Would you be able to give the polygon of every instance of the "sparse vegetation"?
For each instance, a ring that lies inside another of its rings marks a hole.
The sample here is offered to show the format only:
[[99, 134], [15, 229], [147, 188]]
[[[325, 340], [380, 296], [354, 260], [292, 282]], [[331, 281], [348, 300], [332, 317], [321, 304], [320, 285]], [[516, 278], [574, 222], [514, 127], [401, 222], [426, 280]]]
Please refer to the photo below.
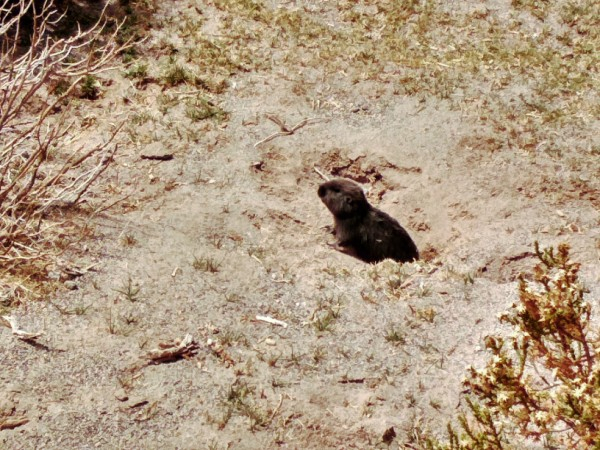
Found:
[[61, 306], [54, 302], [49, 303], [56, 308], [60, 313], [62, 315], [75, 315], [79, 316], [85, 314], [88, 310], [92, 304], [84, 304], [83, 302], [76, 305], [72, 308], [66, 308]]
[[387, 332], [385, 336], [385, 340], [391, 343], [400, 345], [404, 345], [406, 342], [406, 337], [405, 333], [402, 332], [393, 327], [390, 327]]
[[548, 448], [595, 448], [600, 440], [598, 421], [600, 414], [600, 401], [598, 391], [597, 329], [591, 326], [592, 304], [583, 298], [586, 292], [578, 278], [580, 264], [572, 262], [569, 257], [569, 246], [561, 244], [556, 252], [552, 247], [541, 252], [536, 242], [535, 250], [540, 262], [534, 267], [533, 282], [528, 282], [521, 276], [519, 286], [519, 301], [513, 305], [510, 311], [501, 315], [500, 320], [514, 329], [512, 336], [489, 335], [486, 339], [486, 348], [493, 355], [482, 369], [470, 368], [464, 384], [471, 394], [466, 400], [468, 409], [459, 416], [460, 432], [449, 426], [449, 442], [442, 444], [429, 439], [428, 449], [461, 449], [484, 448], [497, 449], [522, 447], [541, 440]]
[[132, 234], [130, 233], [126, 233], [121, 239], [122, 246], [129, 247], [135, 246], [138, 242], [137, 238]]
[[115, 289], [115, 291], [121, 294], [131, 303], [133, 303], [139, 300], [138, 296], [140, 292], [141, 288], [139, 285], [132, 280], [131, 276], [128, 276], [127, 280], [121, 288]]
[[227, 118], [227, 113], [211, 102], [202, 98], [198, 98], [187, 102], [186, 113], [187, 117], [194, 122], [205, 120], [211, 118], [213, 118], [220, 122]]
[[339, 299], [331, 299], [327, 298], [325, 299], [320, 299], [313, 314], [313, 324], [317, 332], [332, 331], [332, 327], [334, 323], [340, 316], [342, 305], [342, 301]]
[[226, 329], [220, 333], [220, 341], [222, 346], [226, 347], [236, 345], [248, 345], [248, 341], [244, 333], [238, 330]]
[[92, 75], [88, 75], [83, 78], [80, 84], [80, 97], [86, 99], [95, 100], [99, 97], [101, 85], [97, 77]]
[[204, 256], [202, 257], [194, 257], [192, 264], [192, 266], [195, 270], [205, 272], [211, 273], [215, 273], [219, 271], [222, 261], [217, 261], [214, 257]]
[[141, 62], [137, 62], [133, 64], [126, 70], [125, 75], [126, 78], [137, 79], [141, 81], [145, 80], [148, 76], [148, 64]]
[[193, 81], [193, 77], [187, 68], [182, 65], [178, 63], [173, 59], [171, 59], [161, 78], [163, 83], [168, 87], [174, 87], [186, 83], [190, 83]]
[[[50, 33], [59, 17], [49, 0], [36, 5], [34, 26], [26, 31], [19, 26], [28, 20], [34, 12], [33, 1], [4, 2], [0, 7], [0, 88], [3, 106], [0, 115], [0, 256], [5, 273], [20, 279], [21, 295], [31, 291], [26, 286], [42, 282], [46, 279], [43, 268], [56, 254], [58, 215], [67, 210], [74, 211], [91, 186], [108, 167], [118, 147], [112, 143], [120, 126], [116, 123], [111, 133], [100, 144], [84, 145], [76, 143], [83, 137], [72, 127], [68, 98], [79, 85], [86, 96], [95, 96], [96, 82], [99, 74], [111, 68], [117, 55], [128, 45], [115, 43], [118, 26], [113, 33], [105, 34], [103, 22], [64, 38], [57, 38]], [[25, 49], [19, 44], [24, 38], [28, 43]], [[35, 120], [25, 119], [30, 114], [35, 115]]]
[[[107, 12], [114, 15], [102, 33], [81, 36], [66, 58], [39, 63], [39, 87], [8, 125], [1, 126], [9, 91], [0, 89], [0, 315], [15, 314], [25, 330], [48, 330], [38, 342], [24, 343], [3, 330], [2, 365], [7, 383], [0, 429], [30, 420], [28, 427], [0, 434], [0, 446], [19, 447], [24, 440], [48, 447], [75, 448], [83, 444], [98, 448], [170, 446], [285, 448], [520, 448], [525, 447], [592, 448], [597, 407], [595, 359], [590, 369], [582, 337], [558, 318], [580, 319], [593, 360], [598, 338], [586, 305], [567, 311], [569, 296], [586, 290], [575, 280], [543, 308], [531, 307], [548, 293], [544, 285], [525, 277], [528, 307], [519, 304], [496, 325], [492, 317], [515, 291], [510, 284], [533, 255], [520, 247], [536, 237], [569, 239], [586, 263], [597, 257], [598, 155], [598, 1], [588, 0], [485, 2], [404, 1], [268, 2], [261, 0], [121, 0], [107, 4]], [[322, 207], [314, 190], [320, 180], [313, 167], [327, 176], [348, 176], [370, 186], [369, 196], [416, 234], [423, 260], [408, 265], [389, 261], [367, 266], [329, 248]], [[3, 52], [0, 75], [17, 86], [40, 60], [20, 59], [30, 48], [21, 41], [12, 61], [28, 63], [12, 69]], [[186, 336], [198, 343], [199, 353], [163, 363], [147, 357]], [[438, 441], [459, 400], [458, 377], [466, 360], [474, 363], [465, 380], [468, 398], [447, 442]], [[57, 0], [58, 11], [88, 8], [92, 18], [104, 2]], [[288, 125], [312, 117], [309, 126], [264, 142], [279, 125], [269, 115]], [[553, 291], [575, 272], [554, 267], [543, 276]], [[477, 341], [490, 330], [488, 364]], [[49, 26], [36, 49], [58, 42]], [[594, 293], [598, 286], [594, 269], [584, 272]], [[15, 309], [17, 302], [33, 296], [44, 300]], [[69, 38], [67, 27], [59, 27], [63, 45]], [[560, 261], [562, 249], [543, 259]], [[61, 69], [45, 75], [46, 62]], [[436, 441], [424, 430], [440, 430]]]
[[253, 398], [255, 392], [255, 388], [242, 379], [238, 378], [229, 388], [227, 392], [222, 399], [222, 403], [225, 408], [225, 412], [221, 417], [218, 423], [219, 428], [224, 428], [232, 417], [233, 413], [239, 414], [248, 418], [250, 431], [267, 425], [270, 419], [267, 413]]

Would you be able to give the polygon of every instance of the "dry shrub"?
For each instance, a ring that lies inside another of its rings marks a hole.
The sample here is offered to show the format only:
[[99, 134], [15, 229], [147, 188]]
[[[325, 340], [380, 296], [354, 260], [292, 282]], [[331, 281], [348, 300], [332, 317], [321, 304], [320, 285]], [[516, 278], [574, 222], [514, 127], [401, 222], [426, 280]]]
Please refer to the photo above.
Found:
[[0, 165], [0, 295], [8, 287], [7, 280], [11, 280], [13, 294], [16, 280], [44, 279], [39, 269], [57, 253], [57, 242], [61, 227], [57, 217], [78, 204], [89, 188], [108, 167], [118, 147], [112, 143], [119, 128], [117, 124], [103, 141], [89, 146], [74, 146], [78, 136], [72, 121], [72, 112], [68, 101], [74, 91], [86, 78], [110, 69], [115, 58], [128, 44], [117, 45], [116, 36], [120, 28], [114, 25], [111, 33], [106, 32], [106, 21], [103, 17], [87, 30], [78, 29], [72, 36], [58, 38], [52, 32], [62, 18], [56, 11], [51, 0], [40, 1], [26, 0], [0, 0]]
[[425, 447], [432, 449], [488, 449], [531, 448], [532, 444], [545, 448], [599, 448], [600, 438], [600, 371], [598, 331], [590, 328], [591, 304], [584, 299], [585, 290], [577, 279], [580, 265], [569, 260], [569, 246], [561, 244], [556, 253], [551, 247], [541, 252], [536, 242], [535, 249], [540, 262], [534, 268], [533, 283], [521, 277], [519, 287], [519, 301], [506, 313], [501, 315], [500, 320], [511, 325], [514, 331], [510, 337], [488, 336], [485, 345], [492, 355], [483, 369], [470, 368], [464, 384], [472, 395], [467, 400], [468, 410], [459, 416], [460, 432], [449, 426], [449, 442], [441, 444], [430, 439]]

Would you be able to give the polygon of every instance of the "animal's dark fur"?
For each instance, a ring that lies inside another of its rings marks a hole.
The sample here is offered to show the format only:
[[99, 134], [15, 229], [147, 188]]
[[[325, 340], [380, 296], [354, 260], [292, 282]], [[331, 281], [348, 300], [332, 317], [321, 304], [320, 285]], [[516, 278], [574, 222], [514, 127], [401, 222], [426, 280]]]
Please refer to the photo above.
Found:
[[337, 249], [369, 263], [373, 263], [389, 258], [402, 262], [408, 262], [418, 259], [419, 255], [416, 245], [403, 227], [393, 218], [369, 204], [361, 187], [353, 181], [342, 179], [335, 179], [319, 185], [318, 194], [323, 202], [334, 216], [334, 230], [337, 240]]

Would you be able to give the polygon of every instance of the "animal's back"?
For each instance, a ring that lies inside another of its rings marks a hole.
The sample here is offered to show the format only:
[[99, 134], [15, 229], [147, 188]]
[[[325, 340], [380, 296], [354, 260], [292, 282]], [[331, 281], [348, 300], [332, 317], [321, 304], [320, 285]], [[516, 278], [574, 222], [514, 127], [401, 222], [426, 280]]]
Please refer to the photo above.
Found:
[[368, 262], [377, 262], [387, 258], [390, 258], [400, 262], [408, 262], [416, 260], [419, 258], [417, 247], [405, 229], [393, 218], [384, 212], [373, 207], [363, 222], [361, 233], [362, 241], [357, 247], [357, 256]]

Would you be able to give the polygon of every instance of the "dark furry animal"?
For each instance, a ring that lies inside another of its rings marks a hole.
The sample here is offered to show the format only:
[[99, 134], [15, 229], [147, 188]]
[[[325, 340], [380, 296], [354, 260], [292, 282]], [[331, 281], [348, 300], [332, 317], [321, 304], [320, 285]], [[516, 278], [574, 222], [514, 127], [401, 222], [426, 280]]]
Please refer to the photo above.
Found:
[[337, 239], [336, 249], [369, 263], [375, 263], [388, 258], [401, 262], [410, 262], [418, 259], [419, 255], [416, 245], [403, 227], [393, 218], [369, 204], [361, 187], [355, 182], [344, 179], [335, 179], [319, 185], [318, 194], [323, 202], [334, 216], [334, 233]]

